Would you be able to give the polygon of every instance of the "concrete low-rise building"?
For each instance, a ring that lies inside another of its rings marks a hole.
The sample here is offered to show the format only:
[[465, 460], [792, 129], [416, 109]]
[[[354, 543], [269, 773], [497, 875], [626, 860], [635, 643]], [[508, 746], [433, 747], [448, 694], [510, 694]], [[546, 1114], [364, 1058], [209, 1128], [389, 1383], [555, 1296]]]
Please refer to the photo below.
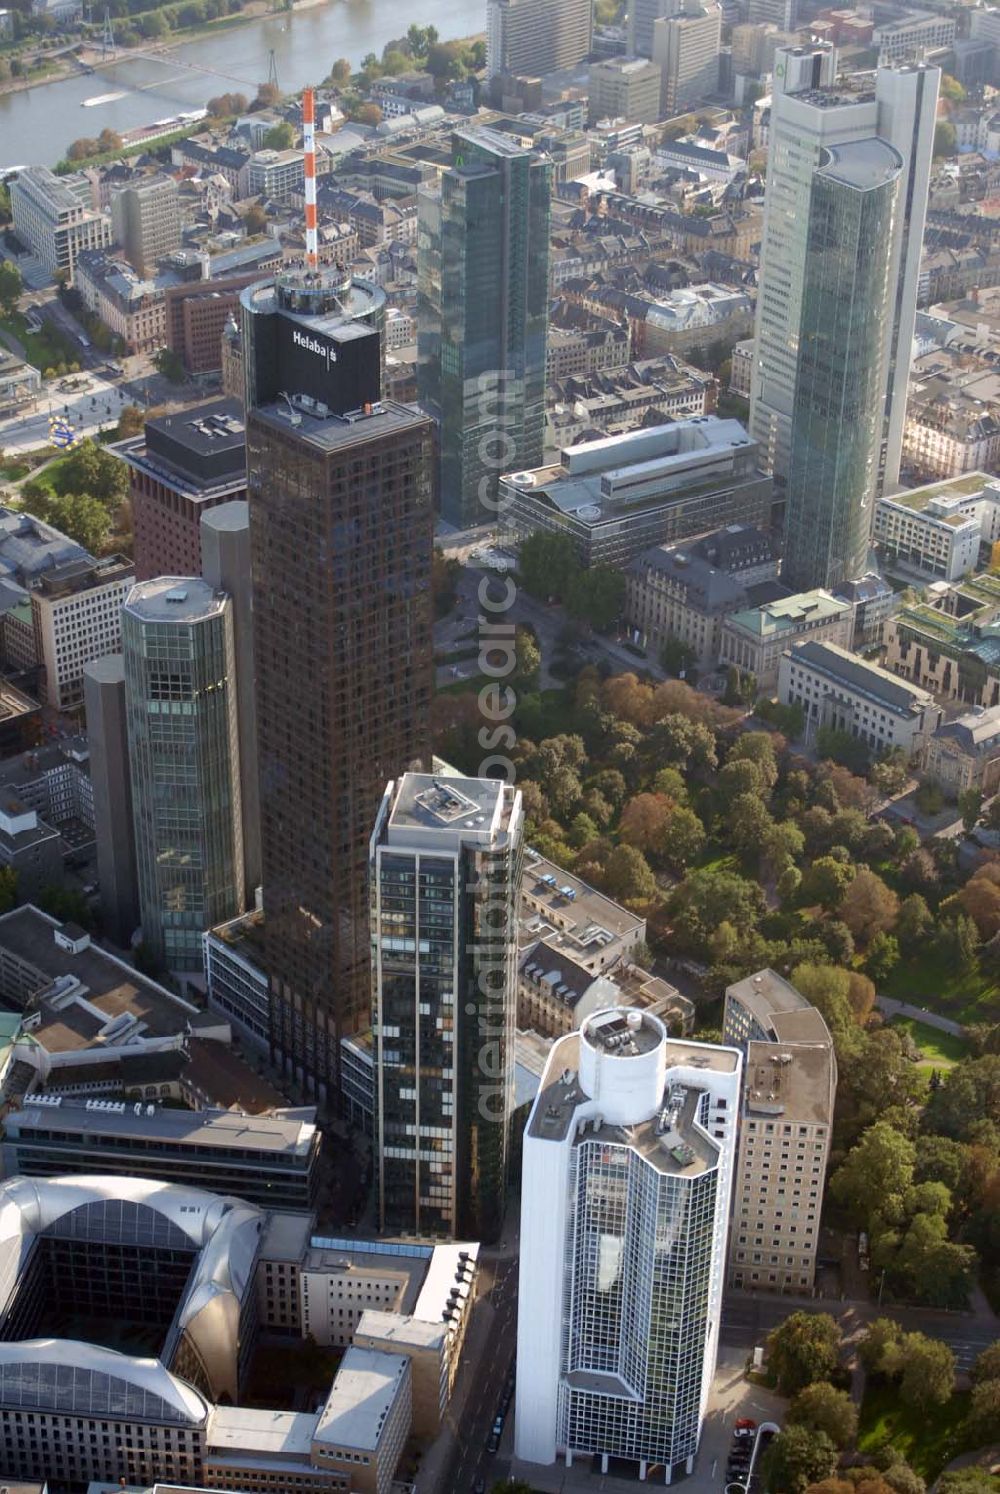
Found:
[[802, 706], [806, 741], [814, 739], [819, 729], [828, 728], [848, 733], [878, 755], [898, 747], [909, 758], [918, 757], [939, 724], [942, 714], [929, 691], [905, 682], [882, 667], [867, 662], [834, 643], [809, 640], [796, 644], [782, 656], [778, 676], [778, 697], [782, 704]]
[[949, 795], [956, 798], [963, 792], [976, 789], [986, 797], [1000, 791], [1000, 705], [989, 708], [978, 706], [971, 711], [941, 724], [927, 742], [923, 766], [927, 774], [935, 779]]
[[853, 627], [853, 610], [850, 603], [840, 600], [823, 588], [789, 596], [732, 614], [726, 618], [720, 629], [719, 661], [722, 666], [733, 666], [756, 677], [759, 689], [765, 692], [773, 692], [777, 684], [781, 658], [789, 646], [808, 637], [849, 646]]

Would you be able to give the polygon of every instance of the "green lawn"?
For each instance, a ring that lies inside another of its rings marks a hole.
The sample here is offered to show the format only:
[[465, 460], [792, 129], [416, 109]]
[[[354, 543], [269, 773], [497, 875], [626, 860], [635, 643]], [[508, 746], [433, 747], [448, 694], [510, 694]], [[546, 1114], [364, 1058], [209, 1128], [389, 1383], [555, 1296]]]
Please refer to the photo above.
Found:
[[964, 1430], [969, 1398], [968, 1392], [956, 1392], [946, 1405], [925, 1410], [918, 1410], [900, 1403], [897, 1385], [869, 1382], [861, 1407], [859, 1424], [858, 1447], [861, 1452], [870, 1451], [889, 1441], [915, 1470], [930, 1483], [954, 1457], [971, 1448]]
[[901, 962], [881, 986], [882, 994], [920, 1006], [965, 1023], [983, 1020], [996, 1020], [1000, 1009], [1000, 988], [994, 978], [976, 968], [967, 972], [958, 972], [946, 957], [936, 955], [933, 951], [926, 951], [914, 962]]
[[60, 363], [68, 364], [79, 361], [80, 349], [67, 337], [47, 322], [43, 322], [42, 331], [35, 333], [30, 330], [25, 317], [19, 312], [14, 312], [10, 317], [0, 318], [0, 328], [19, 340], [25, 349], [28, 361], [43, 372], [47, 368], [53, 368]]
[[917, 1019], [897, 1017], [892, 1020], [892, 1025], [906, 1030], [920, 1050], [923, 1059], [934, 1067], [947, 1067], [959, 1062], [969, 1054], [969, 1044], [963, 1039], [943, 1032]]

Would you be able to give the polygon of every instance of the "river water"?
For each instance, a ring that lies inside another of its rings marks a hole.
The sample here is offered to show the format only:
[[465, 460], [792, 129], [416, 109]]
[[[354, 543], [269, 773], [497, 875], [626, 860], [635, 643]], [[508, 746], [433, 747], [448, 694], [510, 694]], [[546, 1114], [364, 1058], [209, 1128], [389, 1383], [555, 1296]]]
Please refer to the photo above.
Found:
[[[404, 34], [411, 22], [436, 26], [443, 41], [480, 33], [485, 29], [485, 0], [420, 0], [412, 7], [397, 0], [333, 0], [311, 9], [281, 13], [175, 46], [153, 58], [133, 59], [0, 97], [0, 166], [56, 163], [73, 140], [81, 136], [96, 137], [106, 126], [119, 132], [202, 106], [214, 95], [237, 90], [250, 96], [268, 75], [269, 53], [274, 50], [279, 86], [286, 92], [296, 92], [308, 83], [319, 83], [342, 55], [356, 66], [368, 52], [380, 53], [387, 42]], [[82, 107], [86, 99], [122, 92], [124, 97], [90, 107]]]

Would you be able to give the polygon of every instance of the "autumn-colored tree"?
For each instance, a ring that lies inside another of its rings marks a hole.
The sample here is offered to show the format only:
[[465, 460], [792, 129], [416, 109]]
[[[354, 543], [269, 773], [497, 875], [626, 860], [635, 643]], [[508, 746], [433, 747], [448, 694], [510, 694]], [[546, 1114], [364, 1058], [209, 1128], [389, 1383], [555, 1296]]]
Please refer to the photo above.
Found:
[[620, 839], [647, 854], [657, 854], [661, 847], [665, 830], [673, 807], [670, 800], [662, 794], [650, 793], [641, 793], [630, 799], [623, 809], [619, 826]]
[[840, 916], [858, 942], [866, 944], [879, 932], [888, 932], [893, 928], [899, 911], [899, 898], [883, 880], [868, 868], [862, 866], [843, 895], [839, 910]]
[[989, 940], [1000, 931], [1000, 868], [991, 863], [978, 869], [957, 895], [963, 909], [974, 922], [982, 940]]

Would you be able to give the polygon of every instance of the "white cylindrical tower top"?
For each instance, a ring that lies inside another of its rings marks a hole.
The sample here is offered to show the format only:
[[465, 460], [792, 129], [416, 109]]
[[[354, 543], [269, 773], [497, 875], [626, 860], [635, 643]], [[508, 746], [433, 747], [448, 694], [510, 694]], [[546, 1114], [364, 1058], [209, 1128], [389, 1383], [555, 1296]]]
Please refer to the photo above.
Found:
[[579, 1081], [583, 1093], [598, 1104], [602, 1117], [610, 1125], [635, 1125], [650, 1119], [661, 1106], [665, 1082], [667, 1032], [661, 1020], [646, 1012], [611, 1008], [591, 1015], [582, 1025], [579, 1043]]

